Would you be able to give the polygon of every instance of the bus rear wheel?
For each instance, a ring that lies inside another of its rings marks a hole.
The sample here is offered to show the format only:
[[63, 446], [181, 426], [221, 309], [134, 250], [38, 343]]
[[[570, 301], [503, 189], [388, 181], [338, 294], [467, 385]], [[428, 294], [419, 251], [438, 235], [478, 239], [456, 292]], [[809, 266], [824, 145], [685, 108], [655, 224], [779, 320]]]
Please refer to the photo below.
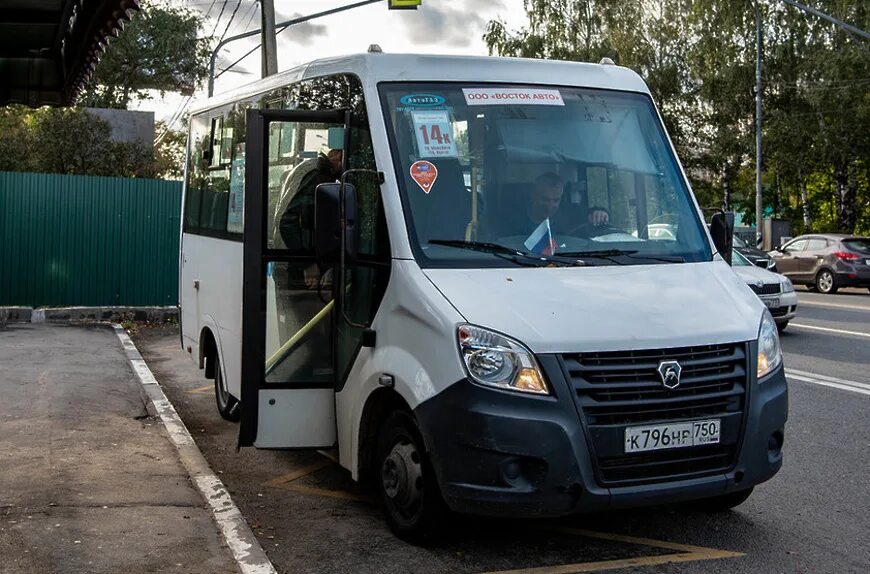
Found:
[[238, 408], [237, 401], [228, 391], [222, 375], [222, 370], [219, 359], [215, 355], [214, 359], [215, 363], [214, 378], [215, 393], [217, 409], [222, 417], [226, 420], [233, 422], [239, 421], [240, 417], [240, 409]]
[[412, 415], [405, 411], [395, 411], [387, 417], [380, 431], [374, 468], [374, 482], [384, 505], [387, 521], [391, 529], [399, 538], [408, 542], [420, 544], [438, 539], [442, 533], [448, 514], [430, 463], [426, 454], [418, 427]]

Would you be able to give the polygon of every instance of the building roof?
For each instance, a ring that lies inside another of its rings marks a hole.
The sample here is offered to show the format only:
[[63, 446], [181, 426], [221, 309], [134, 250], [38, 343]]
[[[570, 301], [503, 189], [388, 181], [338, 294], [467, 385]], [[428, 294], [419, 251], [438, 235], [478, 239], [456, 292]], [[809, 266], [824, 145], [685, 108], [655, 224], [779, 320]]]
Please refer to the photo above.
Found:
[[0, 0], [0, 105], [20, 103], [32, 106], [49, 105], [61, 106], [73, 104], [96, 66], [111, 38], [117, 36], [134, 11], [138, 10], [139, 0]]

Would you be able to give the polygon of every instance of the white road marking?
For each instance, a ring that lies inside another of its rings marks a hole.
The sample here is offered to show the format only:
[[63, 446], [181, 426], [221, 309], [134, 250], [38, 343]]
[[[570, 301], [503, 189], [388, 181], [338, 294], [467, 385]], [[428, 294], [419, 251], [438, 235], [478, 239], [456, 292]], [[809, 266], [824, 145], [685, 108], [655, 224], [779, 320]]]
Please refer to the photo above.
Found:
[[805, 377], [817, 379], [829, 382], [838, 383], [843, 385], [852, 386], [870, 391], [870, 383], [866, 383], [847, 380], [827, 375], [823, 375], [804, 371], [790, 368], [786, 368], [786, 375], [792, 374]]
[[870, 338], [870, 333], [866, 333], [854, 331], [850, 331], [830, 328], [801, 324], [791, 322], [788, 327], [799, 328], [839, 334], [859, 337]]
[[863, 395], [870, 396], [870, 384], [863, 383], [841, 379], [824, 375], [820, 375], [803, 371], [787, 368], [785, 372], [788, 378], [799, 381], [848, 391]]
[[112, 324], [114, 329], [125, 350], [134, 372], [143, 390], [163, 424], [195, 486], [211, 510], [214, 518], [242, 574], [278, 574], [225, 487], [212, 470], [193, 440], [186, 427], [124, 329], [119, 324]]
[[801, 300], [799, 297], [799, 306], [810, 306], [832, 308], [836, 308], [861, 311], [870, 312], [870, 307], [862, 306], [857, 306], [823, 302]]

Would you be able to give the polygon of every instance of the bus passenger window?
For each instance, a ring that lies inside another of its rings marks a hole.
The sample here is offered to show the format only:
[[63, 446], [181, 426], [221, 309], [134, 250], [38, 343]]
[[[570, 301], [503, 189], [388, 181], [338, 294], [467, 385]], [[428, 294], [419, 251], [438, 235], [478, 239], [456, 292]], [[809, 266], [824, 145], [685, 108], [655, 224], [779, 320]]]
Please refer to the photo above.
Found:
[[321, 123], [296, 124], [287, 122], [272, 122], [270, 126], [269, 187], [269, 248], [286, 249], [298, 254], [314, 254], [314, 191], [318, 184], [338, 181], [342, 172], [343, 153], [341, 149], [329, 149], [328, 131], [331, 126]]

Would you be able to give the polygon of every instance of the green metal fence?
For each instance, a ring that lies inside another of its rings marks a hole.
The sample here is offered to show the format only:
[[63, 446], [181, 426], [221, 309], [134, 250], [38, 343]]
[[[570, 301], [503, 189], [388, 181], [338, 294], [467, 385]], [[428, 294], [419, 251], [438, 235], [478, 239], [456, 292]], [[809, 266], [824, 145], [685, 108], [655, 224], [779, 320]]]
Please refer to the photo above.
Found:
[[0, 172], [0, 306], [133, 306], [177, 304], [178, 249], [180, 217], [181, 183], [171, 181], [48, 174]]

